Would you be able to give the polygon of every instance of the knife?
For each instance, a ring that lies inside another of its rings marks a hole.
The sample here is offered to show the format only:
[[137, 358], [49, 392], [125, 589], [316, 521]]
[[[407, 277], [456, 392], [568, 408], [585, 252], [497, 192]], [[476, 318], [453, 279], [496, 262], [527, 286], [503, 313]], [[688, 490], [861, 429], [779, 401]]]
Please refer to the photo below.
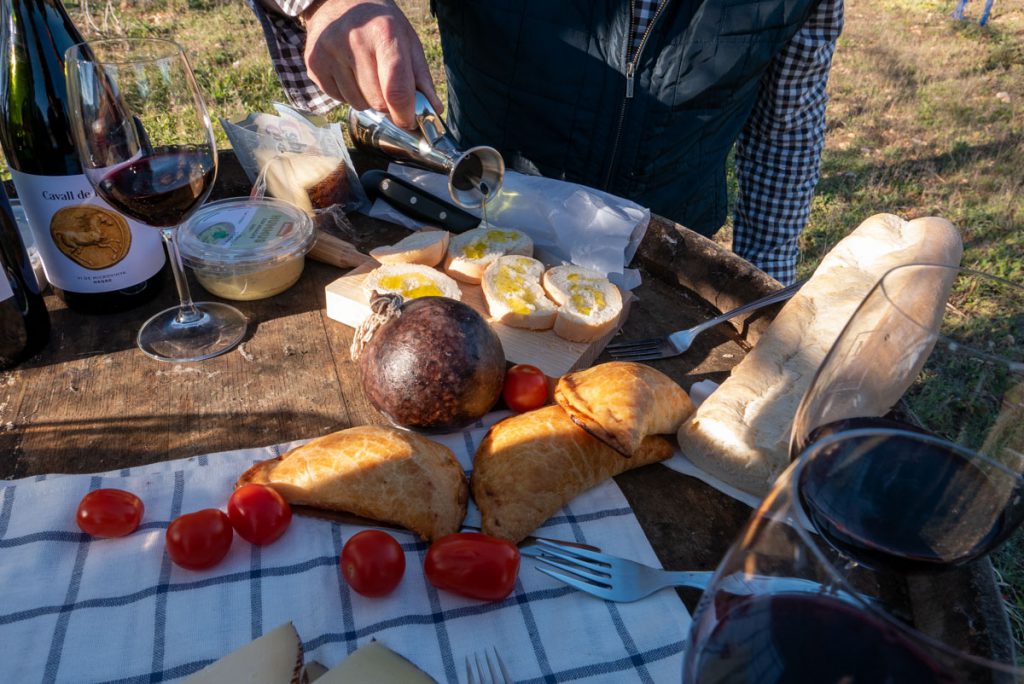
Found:
[[408, 181], [382, 170], [370, 170], [363, 173], [360, 180], [369, 198], [381, 198], [398, 210], [414, 219], [442, 227], [451, 232], [458, 233], [477, 227], [480, 223], [480, 219], [467, 211], [427, 192]]

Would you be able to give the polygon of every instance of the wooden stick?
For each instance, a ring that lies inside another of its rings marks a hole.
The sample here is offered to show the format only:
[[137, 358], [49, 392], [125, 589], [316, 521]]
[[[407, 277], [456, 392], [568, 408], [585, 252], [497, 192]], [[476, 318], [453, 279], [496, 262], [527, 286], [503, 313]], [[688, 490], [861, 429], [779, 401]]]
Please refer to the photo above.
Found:
[[342, 268], [354, 268], [372, 259], [367, 255], [358, 251], [352, 244], [318, 229], [316, 241], [308, 256], [318, 261]]

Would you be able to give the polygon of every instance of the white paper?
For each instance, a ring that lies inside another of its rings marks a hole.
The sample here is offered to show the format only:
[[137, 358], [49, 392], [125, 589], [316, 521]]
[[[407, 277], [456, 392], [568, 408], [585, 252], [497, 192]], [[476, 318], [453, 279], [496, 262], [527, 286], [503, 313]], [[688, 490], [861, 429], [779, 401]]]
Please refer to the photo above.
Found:
[[[649, 223], [651, 211], [631, 201], [577, 184], [507, 171], [501, 191], [487, 206], [488, 224], [500, 228], [513, 228], [527, 233], [534, 242], [537, 257], [549, 264], [568, 262], [601, 272], [622, 289], [632, 290], [642, 282], [637, 270], [624, 268], [635, 254]], [[387, 172], [412, 182], [431, 194], [448, 201], [447, 178], [441, 174], [393, 163]], [[370, 216], [415, 229], [424, 225], [378, 199], [369, 212]], [[479, 217], [480, 210], [468, 210]]]

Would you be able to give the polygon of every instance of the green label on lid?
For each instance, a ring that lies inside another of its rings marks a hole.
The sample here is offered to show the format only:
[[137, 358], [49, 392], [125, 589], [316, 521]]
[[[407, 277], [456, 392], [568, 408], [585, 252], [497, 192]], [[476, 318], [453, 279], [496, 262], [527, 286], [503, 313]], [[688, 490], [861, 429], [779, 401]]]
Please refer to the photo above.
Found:
[[196, 237], [205, 244], [236, 248], [242, 250], [257, 248], [280, 237], [286, 236], [296, 228], [291, 217], [274, 209], [265, 207], [255, 207], [218, 213], [216, 221], [202, 230]]

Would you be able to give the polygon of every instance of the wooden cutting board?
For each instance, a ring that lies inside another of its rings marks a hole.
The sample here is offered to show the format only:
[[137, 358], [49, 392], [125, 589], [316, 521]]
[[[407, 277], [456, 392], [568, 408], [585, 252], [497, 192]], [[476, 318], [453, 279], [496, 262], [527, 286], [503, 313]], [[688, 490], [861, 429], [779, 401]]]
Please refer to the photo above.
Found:
[[[459, 282], [463, 302], [473, 308], [489, 321], [501, 340], [507, 360], [512, 363], [527, 363], [539, 367], [548, 377], [557, 378], [570, 371], [588, 367], [594, 362], [605, 346], [626, 320], [632, 295], [628, 292], [623, 292], [623, 310], [617, 326], [602, 337], [589, 343], [570, 342], [558, 336], [552, 330], [534, 331], [514, 328], [490, 321], [482, 290], [479, 286]], [[362, 289], [362, 284], [368, 273], [379, 265], [371, 261], [330, 283], [326, 288], [326, 309], [329, 317], [350, 327], [356, 328], [370, 313], [368, 294]]]

